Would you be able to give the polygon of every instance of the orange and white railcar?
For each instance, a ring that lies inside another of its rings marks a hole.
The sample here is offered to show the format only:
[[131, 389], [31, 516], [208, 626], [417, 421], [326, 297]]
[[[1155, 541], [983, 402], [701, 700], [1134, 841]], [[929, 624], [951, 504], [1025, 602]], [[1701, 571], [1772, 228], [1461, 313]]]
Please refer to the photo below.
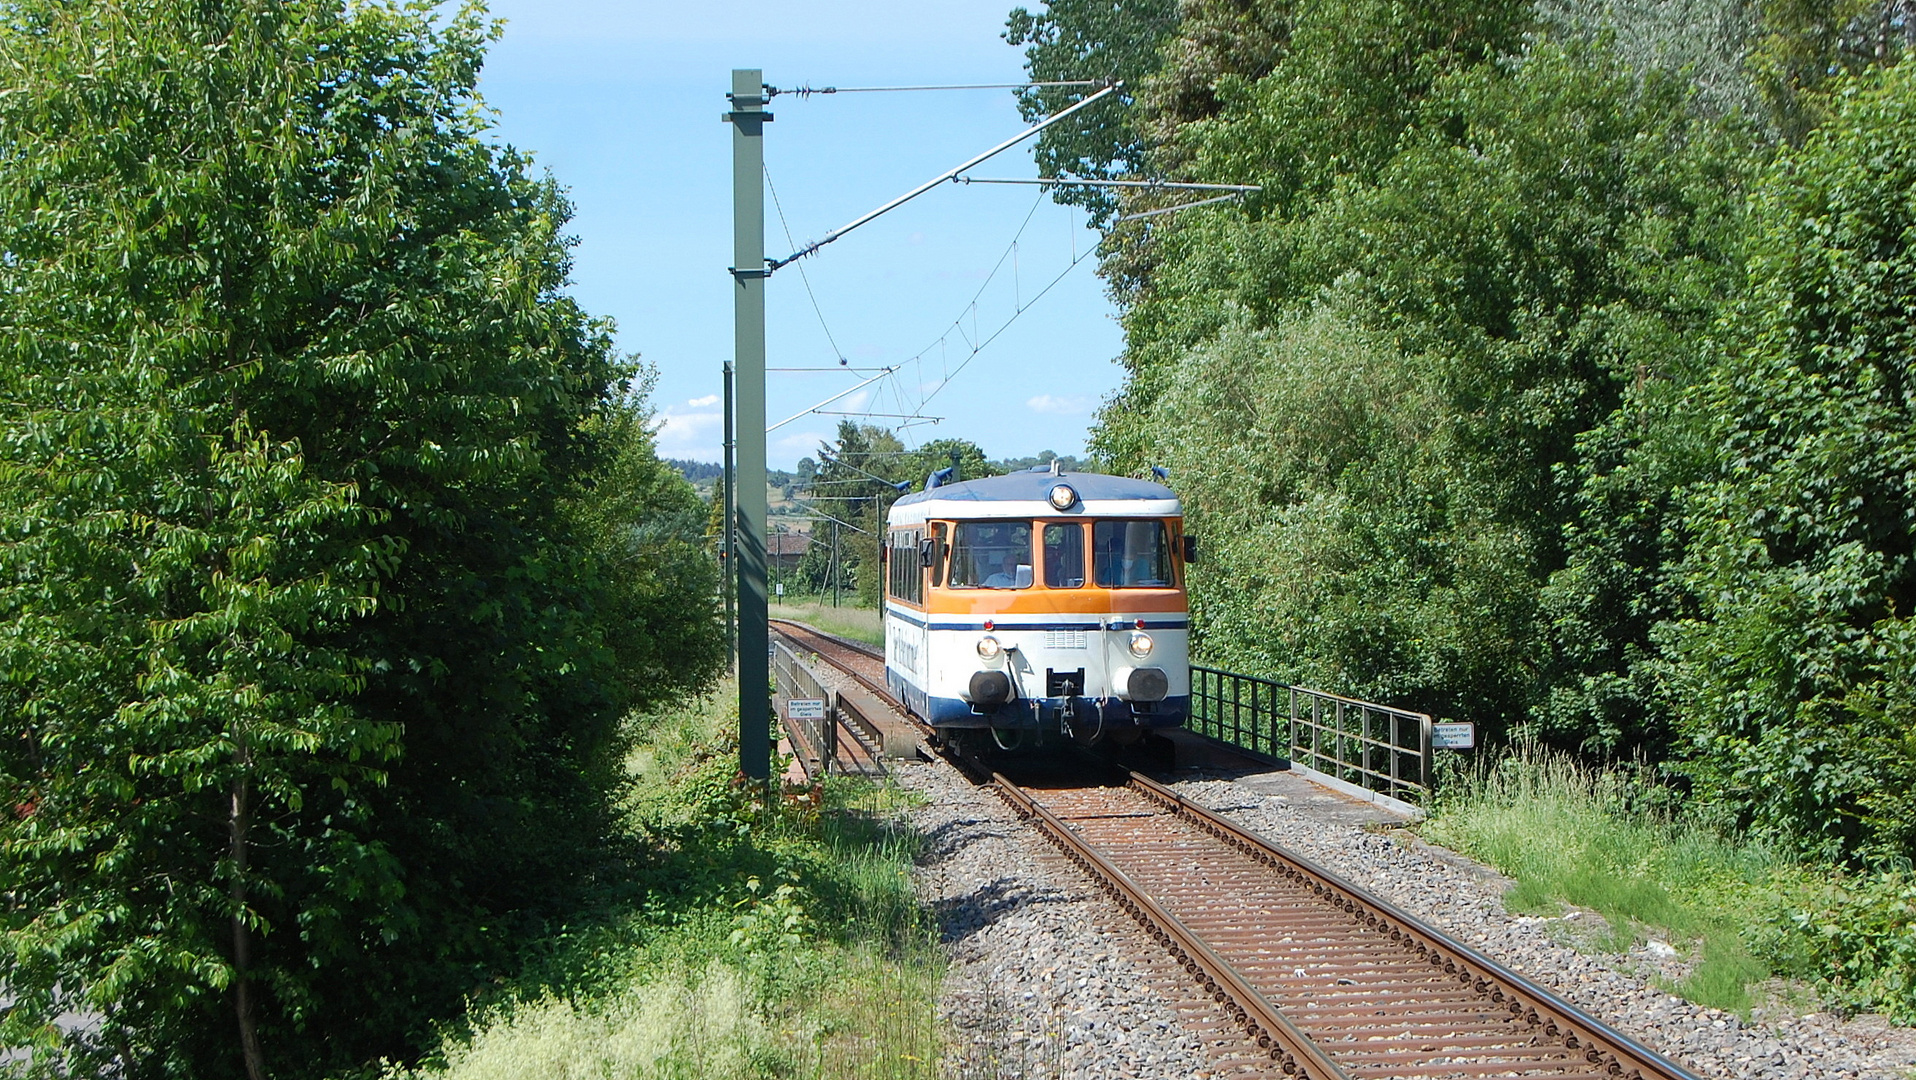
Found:
[[1188, 620], [1185, 568], [1193, 552], [1175, 493], [1159, 483], [1098, 474], [1035, 470], [939, 486], [901, 498], [889, 510], [885, 547], [885, 623], [887, 678], [892, 692], [923, 720], [950, 735], [965, 729], [988, 730], [1002, 747], [1063, 735], [1080, 742], [1128, 741], [1147, 729], [1182, 725], [1189, 711]]

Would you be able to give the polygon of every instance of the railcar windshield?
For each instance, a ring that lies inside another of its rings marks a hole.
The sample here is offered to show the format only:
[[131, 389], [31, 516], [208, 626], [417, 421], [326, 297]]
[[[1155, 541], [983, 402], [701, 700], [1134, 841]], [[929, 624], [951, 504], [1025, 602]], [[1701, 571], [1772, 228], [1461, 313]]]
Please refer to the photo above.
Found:
[[947, 585], [954, 588], [1022, 589], [1032, 585], [1031, 551], [1031, 524], [1027, 522], [1001, 521], [956, 522], [952, 531]]
[[1081, 588], [1085, 583], [1084, 530], [1080, 522], [1045, 525], [1042, 533], [1045, 583], [1052, 588]]
[[1175, 583], [1168, 532], [1162, 520], [1125, 520], [1109, 519], [1095, 521], [1093, 529], [1094, 569], [1096, 585], [1107, 588], [1154, 587], [1174, 587]]

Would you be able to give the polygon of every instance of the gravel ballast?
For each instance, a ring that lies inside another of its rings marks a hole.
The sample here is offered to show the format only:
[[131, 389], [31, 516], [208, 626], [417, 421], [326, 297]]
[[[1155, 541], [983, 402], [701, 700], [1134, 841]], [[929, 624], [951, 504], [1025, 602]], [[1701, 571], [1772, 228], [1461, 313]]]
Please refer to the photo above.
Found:
[[1205, 1076], [1210, 1072], [1201, 1041], [1164, 1003], [1159, 983], [1168, 978], [1167, 965], [1152, 964], [1146, 941], [1034, 830], [991, 793], [975, 787], [947, 765], [895, 765], [893, 777], [926, 800], [912, 815], [925, 844], [918, 880], [920, 894], [938, 915], [950, 963], [940, 1012], [957, 1037], [945, 1073], [968, 1080], [1005, 1077], [1143, 1078]]

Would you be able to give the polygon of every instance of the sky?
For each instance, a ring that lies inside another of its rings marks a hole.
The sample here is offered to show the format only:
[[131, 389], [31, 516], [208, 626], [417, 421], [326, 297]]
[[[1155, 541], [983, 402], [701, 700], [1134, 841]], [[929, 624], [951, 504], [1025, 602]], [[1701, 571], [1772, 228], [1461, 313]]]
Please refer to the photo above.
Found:
[[[497, 114], [497, 137], [533, 155], [568, 191], [576, 209], [573, 293], [590, 313], [615, 319], [619, 347], [655, 367], [660, 455], [716, 462], [722, 453], [721, 364], [732, 355], [731, 130], [721, 119], [732, 68], [762, 67], [765, 82], [781, 88], [1011, 83], [1023, 78], [1022, 51], [1001, 39], [1011, 0], [796, 0], [722, 5], [591, 0], [491, 0], [491, 12], [507, 23], [482, 72], [480, 92]], [[767, 282], [768, 426], [798, 415], [768, 435], [769, 466], [788, 469], [833, 437], [842, 415], [896, 429], [908, 446], [948, 436], [971, 439], [993, 458], [1082, 452], [1094, 411], [1121, 382], [1122, 334], [1089, 251], [1097, 242], [1080, 210], [1056, 205], [1035, 186], [944, 184], [777, 274]], [[776, 96], [765, 138], [766, 167], [778, 208], [767, 199], [766, 254], [778, 258], [1023, 130], [1010, 90]], [[971, 171], [974, 177], [1034, 178], [1028, 142]], [[818, 411], [807, 411], [888, 367], [898, 371]]]

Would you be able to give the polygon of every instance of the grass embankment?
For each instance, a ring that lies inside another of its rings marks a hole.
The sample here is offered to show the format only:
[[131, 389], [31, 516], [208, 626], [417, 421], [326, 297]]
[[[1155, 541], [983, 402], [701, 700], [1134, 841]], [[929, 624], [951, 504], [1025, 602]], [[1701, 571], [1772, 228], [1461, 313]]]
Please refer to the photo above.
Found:
[[1916, 886], [1907, 872], [1846, 872], [1798, 860], [1782, 848], [1727, 834], [1672, 804], [1666, 789], [1626, 772], [1593, 770], [1556, 753], [1519, 749], [1489, 768], [1451, 781], [1433, 807], [1422, 835], [1489, 863], [1516, 881], [1505, 902], [1513, 912], [1558, 916], [1566, 903], [1602, 914], [1608, 928], [1581, 944], [1619, 951], [1647, 938], [1660, 938], [1689, 960], [1689, 973], [1666, 987], [1692, 1001], [1748, 1015], [1760, 997], [1777, 994], [1793, 1005], [1783, 983], [1756, 988], [1774, 975], [1808, 982], [1833, 1008], [1881, 1010], [1902, 1023], [1916, 1022]]
[[769, 606], [772, 617], [800, 621], [837, 636], [878, 645], [883, 645], [882, 619], [879, 610], [843, 605], [834, 607], [828, 596], [810, 599], [798, 598], [790, 603], [774, 603]]
[[475, 1009], [471, 1029], [448, 1035], [437, 1057], [415, 1071], [395, 1070], [388, 1080], [496, 1080], [595, 1078], [914, 1078], [935, 1076], [941, 1045], [934, 1004], [941, 971], [934, 923], [914, 898], [908, 877], [916, 839], [902, 821], [903, 802], [897, 790], [849, 781], [767, 808], [735, 788], [735, 694], [729, 686], [709, 697], [640, 721], [628, 766], [633, 781], [625, 808], [639, 863], [633, 882], [608, 883], [604, 919], [544, 944], [533, 974]]

